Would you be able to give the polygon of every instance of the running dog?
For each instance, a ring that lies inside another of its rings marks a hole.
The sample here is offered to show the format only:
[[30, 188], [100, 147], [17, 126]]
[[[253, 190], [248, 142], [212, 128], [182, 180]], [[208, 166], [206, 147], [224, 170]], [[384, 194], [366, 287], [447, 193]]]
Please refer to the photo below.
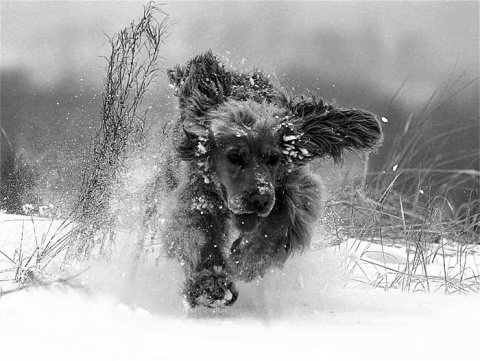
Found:
[[211, 51], [195, 57], [182, 66], [177, 66], [167, 71], [174, 93], [178, 97], [180, 114], [176, 127], [179, 139], [176, 149], [179, 159], [188, 163], [188, 174], [178, 181], [174, 202], [171, 206], [164, 229], [163, 240], [168, 255], [178, 260], [185, 271], [186, 279], [183, 292], [189, 307], [203, 306], [214, 307], [234, 304], [238, 294], [234, 283], [239, 280], [247, 282], [263, 276], [269, 268], [283, 265], [292, 254], [308, 247], [314, 228], [322, 213], [322, 195], [320, 182], [308, 167], [308, 163], [317, 158], [331, 156], [336, 161], [341, 160], [345, 151], [367, 151], [376, 149], [382, 141], [382, 130], [374, 114], [358, 109], [343, 109], [316, 97], [292, 96], [270, 82], [270, 77], [260, 71], [240, 72], [228, 69]]

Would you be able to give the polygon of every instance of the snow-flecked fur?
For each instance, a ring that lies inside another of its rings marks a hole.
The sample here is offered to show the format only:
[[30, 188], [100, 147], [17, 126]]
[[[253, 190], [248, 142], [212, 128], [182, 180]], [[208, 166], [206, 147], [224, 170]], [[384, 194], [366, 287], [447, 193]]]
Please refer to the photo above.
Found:
[[238, 280], [249, 281], [262, 276], [270, 267], [282, 265], [292, 253], [303, 250], [309, 244], [313, 231], [322, 212], [322, 196], [320, 180], [308, 170], [307, 163], [319, 157], [331, 156], [337, 161], [342, 159], [344, 150], [371, 150], [378, 146], [382, 138], [381, 127], [373, 114], [358, 109], [341, 109], [330, 103], [310, 97], [291, 97], [282, 90], [272, 85], [268, 76], [257, 70], [247, 73], [227, 70], [215, 55], [210, 51], [168, 71], [168, 76], [179, 99], [180, 115], [177, 129], [184, 131], [177, 148], [179, 158], [189, 163], [189, 171], [185, 179], [179, 180], [175, 203], [169, 213], [163, 238], [169, 255], [180, 261], [186, 273], [185, 297], [190, 307], [230, 305], [238, 298], [234, 283]]

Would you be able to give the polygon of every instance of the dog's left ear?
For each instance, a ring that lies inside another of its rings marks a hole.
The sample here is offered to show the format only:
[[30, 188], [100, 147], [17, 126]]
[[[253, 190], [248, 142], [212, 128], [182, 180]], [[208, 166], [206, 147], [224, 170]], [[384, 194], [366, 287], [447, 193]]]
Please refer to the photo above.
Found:
[[317, 157], [330, 156], [337, 162], [343, 160], [345, 151], [362, 151], [375, 150], [381, 143], [383, 138], [380, 124], [373, 113], [353, 108], [347, 109], [338, 108], [332, 104], [320, 100], [300, 98], [295, 98], [289, 105], [292, 115], [283, 122], [281, 128], [284, 152], [289, 162], [303, 164]]

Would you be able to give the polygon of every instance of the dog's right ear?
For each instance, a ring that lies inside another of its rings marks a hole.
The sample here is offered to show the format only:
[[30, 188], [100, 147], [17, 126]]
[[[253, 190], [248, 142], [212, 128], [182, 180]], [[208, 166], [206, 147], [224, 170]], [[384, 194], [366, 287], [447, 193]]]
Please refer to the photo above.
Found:
[[224, 66], [212, 52], [211, 50], [192, 59], [184, 66], [177, 65], [172, 69], [167, 70], [167, 74], [174, 90], [174, 94], [179, 97], [180, 110], [183, 119], [188, 118], [200, 118], [205, 116], [209, 111], [225, 101], [227, 96], [231, 93], [232, 79], [232, 74], [226, 70]]
[[195, 159], [199, 160], [207, 157], [210, 149], [209, 134], [209, 129], [205, 126], [201, 124], [193, 122], [185, 122], [183, 128], [185, 135], [182, 140], [180, 144], [177, 148], [179, 155], [181, 159], [187, 161], [191, 161]]

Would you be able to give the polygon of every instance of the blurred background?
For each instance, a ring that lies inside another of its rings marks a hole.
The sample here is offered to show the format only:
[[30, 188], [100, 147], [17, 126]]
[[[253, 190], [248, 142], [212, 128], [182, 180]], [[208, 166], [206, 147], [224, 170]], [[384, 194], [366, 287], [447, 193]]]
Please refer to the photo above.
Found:
[[[432, 167], [433, 161], [444, 173], [432, 173], [437, 185], [447, 181], [442, 176], [479, 170], [479, 2], [392, 2], [329, 2], [171, 1], [161, 7], [174, 23], [163, 48], [164, 68], [184, 62], [198, 53], [211, 49], [239, 68], [259, 67], [275, 75], [284, 88], [294, 93], [315, 93], [329, 101], [336, 100], [340, 106], [368, 109], [384, 119], [385, 142], [379, 153], [371, 157], [370, 171], [384, 173], [399, 159], [392, 159], [393, 147], [401, 143], [407, 148], [409, 135], [416, 124], [426, 132], [416, 143], [417, 151], [399, 166], [407, 168]], [[146, 2], [130, 1], [32, 1], [1, 1], [1, 182], [0, 209], [22, 213], [21, 205], [27, 203], [42, 205], [68, 203], [78, 182], [81, 160], [100, 122], [102, 84], [110, 48], [108, 38], [141, 16]], [[144, 105], [151, 107], [151, 121], [175, 117], [175, 99], [171, 98], [166, 78], [162, 75], [151, 88]], [[478, 190], [478, 177], [469, 177], [449, 191], [449, 195], [458, 205]], [[430, 120], [423, 128], [419, 125], [426, 119]], [[405, 140], [397, 141], [403, 133]]]

